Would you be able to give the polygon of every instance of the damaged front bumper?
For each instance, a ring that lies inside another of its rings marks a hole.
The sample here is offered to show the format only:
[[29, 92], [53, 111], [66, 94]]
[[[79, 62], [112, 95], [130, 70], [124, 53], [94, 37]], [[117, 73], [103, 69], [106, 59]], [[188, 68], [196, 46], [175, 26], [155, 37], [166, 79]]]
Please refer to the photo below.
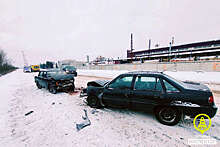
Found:
[[66, 84], [57, 84], [57, 90], [66, 89], [73, 87], [74, 87], [74, 83], [68, 83]]

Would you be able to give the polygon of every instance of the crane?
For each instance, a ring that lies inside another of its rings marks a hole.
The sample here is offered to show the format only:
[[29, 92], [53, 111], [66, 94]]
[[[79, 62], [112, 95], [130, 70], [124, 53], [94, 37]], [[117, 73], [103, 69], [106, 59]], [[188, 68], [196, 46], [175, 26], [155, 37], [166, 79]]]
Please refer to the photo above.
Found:
[[24, 51], [22, 51], [22, 54], [24, 62], [24, 66], [28, 66], [28, 63], [26, 57], [24, 53]]

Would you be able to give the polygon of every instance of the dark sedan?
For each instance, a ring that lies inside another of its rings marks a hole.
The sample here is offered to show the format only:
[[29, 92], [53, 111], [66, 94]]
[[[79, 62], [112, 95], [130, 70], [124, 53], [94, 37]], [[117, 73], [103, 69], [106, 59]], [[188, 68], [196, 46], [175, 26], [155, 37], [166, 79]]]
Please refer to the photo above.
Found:
[[87, 100], [89, 106], [98, 108], [99, 107], [113, 107], [128, 108], [145, 110], [148, 109], [154, 110], [155, 115], [158, 121], [166, 125], [176, 125], [180, 121], [182, 114], [184, 114], [192, 117], [192, 118], [199, 114], [203, 113], [209, 115], [211, 118], [215, 116], [217, 109], [215, 105], [214, 100], [212, 93], [207, 86], [199, 83], [185, 82], [179, 81], [161, 72], [137, 71], [139, 72], [131, 72], [120, 75], [111, 81], [92, 81], [87, 84], [88, 88], [83, 91], [88, 95]]
[[77, 76], [77, 72], [75, 67], [73, 66], [68, 65], [63, 67], [62, 66], [62, 70], [66, 73], [69, 74], [72, 74], [76, 77]]
[[56, 94], [58, 90], [61, 90], [74, 91], [75, 87], [74, 82], [74, 76], [73, 76], [70, 74], [65, 74], [61, 72], [53, 71], [40, 71], [38, 75], [39, 76], [35, 76], [35, 81], [36, 85], [39, 89], [44, 88], [48, 89], [50, 93]]

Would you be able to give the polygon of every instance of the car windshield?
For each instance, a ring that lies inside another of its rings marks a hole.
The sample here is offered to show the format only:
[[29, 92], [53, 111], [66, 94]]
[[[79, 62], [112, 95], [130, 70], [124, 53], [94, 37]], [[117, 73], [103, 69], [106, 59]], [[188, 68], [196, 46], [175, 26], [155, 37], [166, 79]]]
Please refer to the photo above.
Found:
[[73, 66], [66, 66], [65, 68], [69, 70], [75, 70], [77, 69]]
[[50, 75], [57, 74], [59, 72], [53, 71], [51, 71], [46, 74]]

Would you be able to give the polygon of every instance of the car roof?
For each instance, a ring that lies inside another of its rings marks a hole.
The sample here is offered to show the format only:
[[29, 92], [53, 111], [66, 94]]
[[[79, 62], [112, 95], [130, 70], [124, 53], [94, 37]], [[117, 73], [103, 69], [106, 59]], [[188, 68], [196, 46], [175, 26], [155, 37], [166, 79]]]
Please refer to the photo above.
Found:
[[62, 67], [64, 68], [68, 67], [66, 68], [72, 67], [76, 68], [74, 67], [76, 66], [70, 65], [66, 65]]
[[41, 69], [40, 72], [59, 72], [61, 70], [57, 69]]
[[133, 72], [128, 72], [123, 74], [130, 74], [131, 75], [136, 74], [141, 75], [149, 74], [153, 75], [151, 74], [156, 75], [164, 75], [163, 72], [155, 71], [131, 71]]

